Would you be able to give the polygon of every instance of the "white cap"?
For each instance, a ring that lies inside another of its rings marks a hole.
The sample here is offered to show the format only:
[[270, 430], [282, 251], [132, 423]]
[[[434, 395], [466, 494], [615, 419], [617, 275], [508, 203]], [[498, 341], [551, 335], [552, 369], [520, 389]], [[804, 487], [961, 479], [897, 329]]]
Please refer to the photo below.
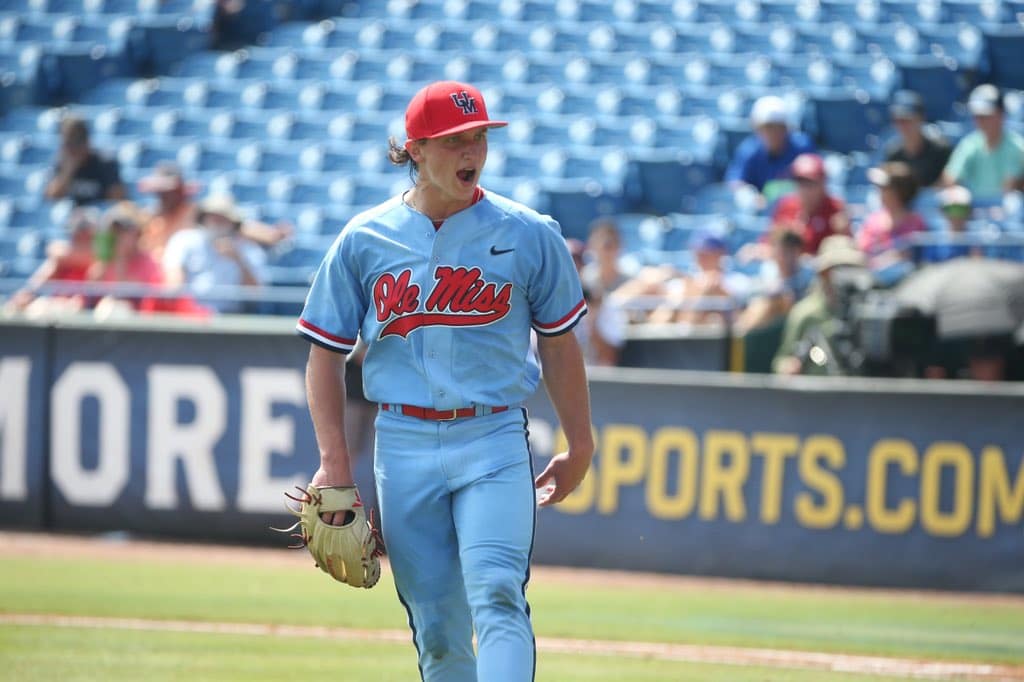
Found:
[[972, 203], [972, 197], [971, 193], [966, 187], [956, 185], [945, 188], [940, 195], [940, 203], [942, 207], [955, 205], [971, 207]]
[[999, 89], [990, 84], [984, 84], [976, 87], [970, 94], [967, 105], [971, 114], [977, 116], [982, 116], [995, 114], [1003, 109], [1002, 98]]
[[764, 125], [775, 124], [788, 125], [788, 111], [785, 103], [781, 97], [769, 95], [758, 99], [753, 106], [751, 114], [751, 122], [754, 127], [759, 127]]

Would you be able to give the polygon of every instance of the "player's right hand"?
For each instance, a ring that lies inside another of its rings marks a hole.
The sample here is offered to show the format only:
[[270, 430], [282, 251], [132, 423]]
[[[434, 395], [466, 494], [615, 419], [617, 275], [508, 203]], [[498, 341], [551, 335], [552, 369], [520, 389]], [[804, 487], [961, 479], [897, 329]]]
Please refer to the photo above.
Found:
[[581, 483], [589, 469], [592, 453], [586, 455], [571, 450], [554, 456], [540, 475], [535, 479], [535, 488], [543, 491], [539, 496], [538, 505], [542, 507], [553, 505], [559, 503], [573, 491]]

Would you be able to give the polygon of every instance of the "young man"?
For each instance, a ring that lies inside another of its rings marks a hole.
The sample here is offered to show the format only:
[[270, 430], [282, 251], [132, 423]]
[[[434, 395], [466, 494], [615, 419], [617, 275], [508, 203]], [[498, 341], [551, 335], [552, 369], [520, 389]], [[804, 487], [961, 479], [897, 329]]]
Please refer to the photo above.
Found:
[[[362, 369], [366, 398], [380, 405], [376, 423], [375, 475], [383, 532], [399, 597], [408, 612], [423, 680], [437, 682], [520, 682], [534, 678], [535, 646], [525, 595], [535, 523], [535, 504], [557, 504], [582, 481], [593, 453], [587, 386], [582, 356], [572, 328], [586, 312], [580, 281], [556, 223], [524, 206], [479, 188], [478, 182], [487, 157], [487, 132], [506, 123], [490, 120], [478, 89], [455, 82], [436, 82], [416, 93], [406, 111], [407, 140], [402, 147], [391, 139], [391, 161], [409, 166], [416, 183], [410, 190], [354, 218], [341, 232], [319, 268], [297, 328], [312, 343], [307, 370], [308, 399], [322, 461], [311, 483], [319, 488], [354, 485], [344, 433], [344, 358], [360, 336], [368, 346]], [[539, 333], [538, 349], [546, 385], [570, 446], [534, 480], [527, 440], [527, 416], [520, 404], [535, 390], [540, 375], [530, 352], [530, 327]], [[324, 521], [343, 524], [343, 514], [335, 513]], [[473, 631], [479, 642], [474, 656]]]
[[46, 186], [45, 197], [52, 200], [70, 198], [76, 206], [89, 205], [123, 198], [126, 190], [121, 182], [118, 161], [101, 154], [91, 147], [88, 128], [84, 120], [70, 115], [62, 121], [60, 127], [61, 143], [52, 178]]
[[802, 154], [793, 161], [791, 173], [796, 185], [796, 191], [781, 198], [775, 208], [772, 219], [774, 231], [791, 231], [800, 235], [803, 241], [805, 253], [812, 255], [816, 254], [822, 241], [830, 235], [848, 233], [849, 223], [843, 202], [828, 193], [826, 185], [826, 172], [823, 159], [818, 154]]
[[945, 169], [943, 177], [945, 185], [959, 184], [967, 188], [971, 193], [975, 201], [991, 202], [1000, 200], [1004, 193], [1019, 189], [1024, 181], [1024, 137], [1004, 126], [1005, 120], [1002, 93], [994, 85], [984, 84], [973, 89], [967, 104], [977, 129], [963, 138], [956, 146]]
[[799, 155], [814, 152], [815, 148], [810, 138], [802, 132], [791, 130], [789, 126], [789, 114], [785, 103], [779, 96], [767, 95], [757, 100], [752, 107], [751, 122], [754, 132], [738, 146], [726, 172], [726, 180], [736, 185], [750, 185], [757, 189], [768, 203], [772, 201], [789, 189], [790, 166]]
[[890, 102], [890, 117], [898, 136], [890, 142], [885, 151], [885, 160], [889, 162], [903, 162], [910, 166], [920, 186], [927, 187], [936, 184], [940, 178], [951, 153], [951, 147], [945, 139], [925, 127], [925, 117], [924, 102], [918, 93], [908, 90], [903, 90], [895, 92]]

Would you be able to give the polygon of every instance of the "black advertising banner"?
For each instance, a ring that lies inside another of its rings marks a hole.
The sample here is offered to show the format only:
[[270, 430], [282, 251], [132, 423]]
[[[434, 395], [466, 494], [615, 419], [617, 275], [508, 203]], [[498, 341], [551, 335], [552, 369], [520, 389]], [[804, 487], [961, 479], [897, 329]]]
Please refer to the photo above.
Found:
[[[787, 382], [765, 377], [641, 370], [592, 372], [591, 388], [597, 453], [585, 482], [559, 507], [539, 511], [536, 562], [692, 574], [874, 585], [1024, 591], [1024, 388], [957, 383], [812, 379]], [[51, 329], [0, 325], [0, 522], [6, 526], [47, 526], [61, 530], [124, 530], [145, 535], [284, 544], [267, 526], [291, 523], [281, 509], [285, 489], [307, 482], [319, 460], [305, 400], [304, 368], [309, 346], [291, 332], [57, 326]], [[352, 403], [350, 433], [356, 477], [367, 503], [373, 505], [371, 405]], [[529, 402], [531, 446], [538, 472], [565, 444], [543, 391]]]
[[[535, 557], [542, 562], [679, 573], [875, 585], [1024, 591], [1024, 393], [1000, 395], [885, 392], [886, 382], [875, 382], [879, 390], [819, 390], [812, 380], [788, 389], [769, 381], [654, 383], [592, 380], [593, 413], [599, 447], [586, 482], [555, 511], [541, 510]], [[531, 405], [531, 434], [538, 468], [565, 440], [553, 427], [553, 412], [540, 394]]]
[[45, 445], [46, 419], [47, 346], [50, 330], [41, 326], [0, 327], [0, 526], [15, 528], [37, 528], [44, 522], [46, 455]]

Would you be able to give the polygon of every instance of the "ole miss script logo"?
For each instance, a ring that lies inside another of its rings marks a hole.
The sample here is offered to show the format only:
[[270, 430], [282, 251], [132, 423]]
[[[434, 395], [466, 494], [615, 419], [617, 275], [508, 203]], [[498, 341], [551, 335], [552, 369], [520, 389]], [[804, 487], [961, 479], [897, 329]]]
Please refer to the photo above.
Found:
[[397, 277], [389, 271], [380, 275], [373, 285], [373, 298], [378, 322], [384, 324], [378, 338], [395, 335], [404, 338], [415, 329], [430, 326], [468, 327], [488, 325], [505, 317], [511, 309], [512, 283], [499, 284], [484, 281], [480, 267], [471, 268], [442, 266], [434, 271], [435, 283], [420, 311], [420, 286], [411, 282], [411, 269], [403, 270]]

